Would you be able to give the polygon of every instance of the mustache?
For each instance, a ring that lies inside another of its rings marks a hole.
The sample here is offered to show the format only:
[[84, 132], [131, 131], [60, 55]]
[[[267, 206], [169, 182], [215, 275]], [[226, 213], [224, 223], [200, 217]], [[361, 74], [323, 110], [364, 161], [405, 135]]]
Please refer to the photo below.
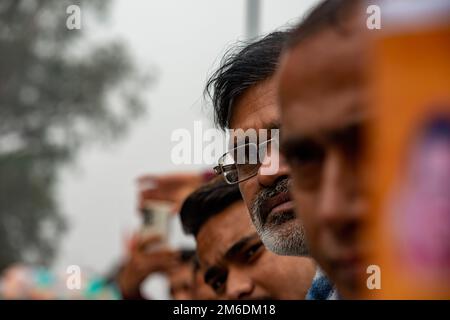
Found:
[[273, 185], [265, 188], [260, 191], [257, 195], [252, 205], [252, 218], [259, 219], [263, 224], [262, 217], [267, 216], [265, 211], [269, 210], [268, 209], [266, 203], [266, 202], [273, 197], [279, 194], [289, 192], [289, 188], [292, 181], [287, 177], [286, 177], [279, 180]]

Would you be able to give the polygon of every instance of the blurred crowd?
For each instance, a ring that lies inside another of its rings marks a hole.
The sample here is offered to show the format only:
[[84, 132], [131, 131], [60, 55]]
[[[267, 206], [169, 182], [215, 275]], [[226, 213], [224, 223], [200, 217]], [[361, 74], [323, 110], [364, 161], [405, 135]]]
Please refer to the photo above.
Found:
[[[450, 44], [449, 5], [443, 1], [428, 1], [420, 7], [428, 12], [422, 32], [404, 25], [397, 31], [395, 14], [386, 21], [385, 29], [375, 34], [366, 26], [366, 1], [325, 0], [316, 7], [293, 29], [274, 32], [227, 52], [220, 66], [207, 81], [205, 92], [212, 103], [215, 124], [222, 130], [234, 129], [228, 152], [218, 159], [217, 166], [204, 171], [145, 175], [138, 178], [139, 210], [143, 226], [128, 240], [126, 257], [109, 276], [84, 279], [84, 291], [68, 296], [57, 277], [43, 270], [17, 266], [7, 269], [3, 276], [0, 289], [5, 298], [152, 299], [142, 293], [143, 282], [152, 275], [162, 273], [167, 277], [172, 299], [276, 299], [303, 300], [375, 298], [450, 298], [450, 66], [448, 60]], [[173, 248], [168, 245], [168, 221], [174, 218], [180, 219], [185, 233], [195, 237], [196, 248]], [[266, 140], [248, 141], [245, 130], [269, 130]], [[447, 15], [441, 24], [429, 18], [432, 14]], [[429, 57], [412, 53], [422, 48], [428, 51]], [[380, 287], [376, 276], [389, 280]], [[425, 190], [417, 189], [417, 183], [429, 186]], [[431, 10], [436, 3], [446, 10]]]

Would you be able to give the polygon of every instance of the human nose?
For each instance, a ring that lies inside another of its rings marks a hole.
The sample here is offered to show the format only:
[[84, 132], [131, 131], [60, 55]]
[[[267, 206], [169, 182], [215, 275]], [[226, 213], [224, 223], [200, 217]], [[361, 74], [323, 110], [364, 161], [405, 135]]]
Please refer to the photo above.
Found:
[[228, 299], [238, 300], [239, 299], [245, 299], [251, 296], [254, 289], [254, 284], [250, 277], [245, 273], [240, 270], [236, 269], [231, 269], [229, 272], [226, 285], [226, 292]]

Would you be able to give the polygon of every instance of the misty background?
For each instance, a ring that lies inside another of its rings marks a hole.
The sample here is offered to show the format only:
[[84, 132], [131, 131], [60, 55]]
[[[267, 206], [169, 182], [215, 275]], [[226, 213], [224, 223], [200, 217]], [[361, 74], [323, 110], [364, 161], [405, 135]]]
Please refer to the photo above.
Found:
[[[193, 132], [194, 121], [202, 121], [204, 129], [213, 127], [210, 107], [203, 97], [203, 91], [207, 78], [218, 66], [223, 54], [237, 41], [246, 39], [247, 0], [203, 0], [183, 1], [167, 0], [63, 1], [4, 1], [0, 5], [0, 48], [6, 57], [0, 65], [3, 75], [0, 81], [0, 110], [1, 114], [0, 165], [2, 188], [0, 204], [4, 242], [10, 244], [10, 252], [18, 254], [7, 258], [5, 263], [27, 257], [40, 263], [47, 263], [58, 272], [64, 272], [68, 266], [74, 264], [92, 272], [107, 274], [123, 257], [125, 238], [138, 228], [140, 222], [136, 207], [137, 196], [136, 179], [141, 174], [199, 170], [205, 167], [200, 165], [176, 165], [171, 162], [171, 135], [174, 129], [185, 128]], [[295, 24], [319, 0], [260, 0], [258, 35], [262, 35]], [[77, 3], [82, 9], [82, 30], [67, 30], [65, 7]], [[177, 246], [193, 246], [193, 240], [182, 235], [175, 221], [172, 243]], [[166, 298], [161, 279], [147, 285], [153, 298]], [[51, 220], [50, 228], [40, 220]], [[23, 200], [11, 201], [14, 194]], [[40, 166], [36, 166], [36, 159], [43, 159]], [[38, 230], [48, 230], [42, 237]], [[16, 181], [28, 181], [23, 186]]]

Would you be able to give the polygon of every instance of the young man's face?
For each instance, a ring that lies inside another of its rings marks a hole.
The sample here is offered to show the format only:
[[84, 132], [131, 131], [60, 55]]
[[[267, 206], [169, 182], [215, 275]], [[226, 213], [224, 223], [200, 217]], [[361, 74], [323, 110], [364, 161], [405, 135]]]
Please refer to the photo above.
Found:
[[[361, 138], [363, 125], [367, 116], [365, 86], [363, 67], [363, 47], [359, 32], [338, 33], [330, 28], [326, 28], [302, 42], [283, 56], [279, 77], [279, 93], [281, 105], [282, 121], [281, 149], [290, 166], [293, 183], [292, 193], [298, 210], [297, 212], [303, 223], [311, 254], [330, 277], [343, 297], [351, 297], [362, 284], [365, 271], [363, 264], [363, 254], [367, 252], [359, 236], [366, 212], [365, 183], [363, 178]], [[350, 23], [351, 30], [359, 28], [356, 19]]]
[[[296, 217], [293, 208], [293, 203], [288, 192], [288, 169], [283, 157], [279, 156], [278, 166], [271, 172], [264, 171], [264, 164], [258, 171], [257, 175], [239, 184], [240, 189], [257, 231], [264, 244], [269, 250], [282, 255], [306, 255], [307, 251], [304, 239], [302, 224]], [[252, 128], [258, 132], [261, 129], [279, 129], [279, 108], [276, 93], [276, 82], [272, 77], [255, 86], [250, 88], [239, 98], [234, 107], [230, 122], [230, 129], [241, 129], [245, 131]]]
[[197, 242], [197, 251], [202, 271], [206, 283], [212, 287], [220, 299], [304, 299], [305, 295], [311, 284], [315, 271], [314, 263], [311, 258], [279, 256], [267, 250], [260, 240], [252, 223], [248, 216], [246, 205], [242, 202], [236, 202], [220, 213], [210, 218], [201, 228], [196, 238]]

